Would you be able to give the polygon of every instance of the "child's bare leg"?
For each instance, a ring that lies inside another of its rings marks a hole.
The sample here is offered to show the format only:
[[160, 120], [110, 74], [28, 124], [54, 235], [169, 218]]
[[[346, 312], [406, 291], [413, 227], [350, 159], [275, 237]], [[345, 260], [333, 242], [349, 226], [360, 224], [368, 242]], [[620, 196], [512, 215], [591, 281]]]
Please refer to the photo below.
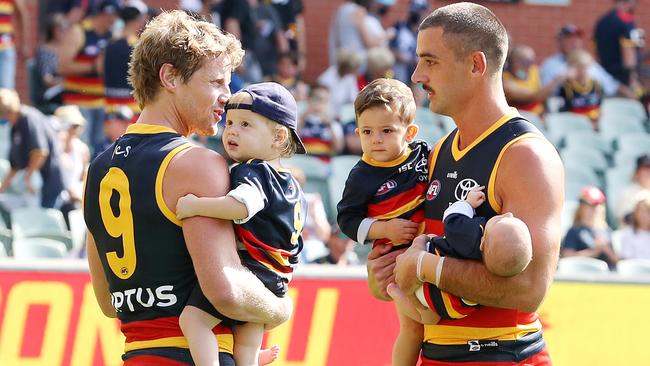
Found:
[[188, 305], [184, 307], [179, 319], [179, 323], [184, 335], [188, 341], [192, 357], [196, 366], [219, 366], [219, 349], [217, 339], [211, 330], [222, 321], [211, 315], [196, 307]]
[[257, 366], [258, 364], [259, 354], [263, 338], [264, 330], [264, 325], [257, 323], [245, 323], [234, 327], [233, 336], [234, 334], [234, 355], [236, 366]]
[[266, 349], [261, 349], [259, 354], [258, 361], [259, 365], [262, 366], [270, 364], [276, 360], [279, 354], [280, 349], [279, 346], [275, 345], [270, 348]]
[[392, 366], [415, 366], [418, 360], [423, 339], [423, 325], [412, 319], [397, 308], [400, 325], [400, 330], [397, 338], [394, 343], [392, 355]]

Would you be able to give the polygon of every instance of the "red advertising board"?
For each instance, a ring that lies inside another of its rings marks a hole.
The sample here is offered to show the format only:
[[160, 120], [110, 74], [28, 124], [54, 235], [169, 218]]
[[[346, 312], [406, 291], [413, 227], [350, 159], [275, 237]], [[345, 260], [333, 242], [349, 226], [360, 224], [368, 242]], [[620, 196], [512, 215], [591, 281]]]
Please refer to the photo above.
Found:
[[[46, 272], [0, 271], [0, 365], [113, 365], [119, 365], [123, 344], [118, 322], [104, 317], [98, 309], [87, 272]], [[398, 323], [392, 304], [378, 301], [371, 297], [364, 279], [332, 279], [298, 278], [292, 282], [290, 296], [294, 299], [295, 311], [291, 320], [267, 335], [267, 344], [279, 344], [282, 350], [278, 365], [306, 366], [331, 365], [389, 365], [392, 342], [397, 333]]]

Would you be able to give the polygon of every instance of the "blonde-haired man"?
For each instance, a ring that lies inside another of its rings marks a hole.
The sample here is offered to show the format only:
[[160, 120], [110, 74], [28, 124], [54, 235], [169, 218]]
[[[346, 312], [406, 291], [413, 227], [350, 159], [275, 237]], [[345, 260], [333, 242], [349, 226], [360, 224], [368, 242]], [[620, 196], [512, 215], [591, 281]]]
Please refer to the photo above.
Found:
[[[233, 229], [228, 221], [194, 217], [179, 221], [175, 213], [177, 199], [189, 193], [199, 196], [224, 196], [229, 190], [228, 168], [225, 160], [213, 151], [192, 145], [186, 137], [192, 133], [214, 135], [230, 93], [228, 86], [232, 70], [241, 62], [243, 54], [239, 41], [208, 22], [197, 20], [180, 11], [172, 11], [155, 17], [146, 27], [134, 49], [129, 67], [129, 77], [142, 112], [137, 122], [106, 151], [98, 156], [90, 166], [84, 201], [85, 218], [90, 231], [88, 253], [94, 289], [100, 305], [106, 315], [120, 318], [126, 339], [125, 365], [185, 365], [193, 362], [178, 323], [178, 317], [191, 292], [199, 286], [208, 300], [225, 315], [234, 319], [265, 324], [270, 328], [287, 320], [291, 312], [291, 300], [277, 298], [252, 274], [243, 268], [236, 251]], [[220, 344], [220, 365], [234, 365], [232, 354], [232, 329], [218, 325], [214, 330]]]

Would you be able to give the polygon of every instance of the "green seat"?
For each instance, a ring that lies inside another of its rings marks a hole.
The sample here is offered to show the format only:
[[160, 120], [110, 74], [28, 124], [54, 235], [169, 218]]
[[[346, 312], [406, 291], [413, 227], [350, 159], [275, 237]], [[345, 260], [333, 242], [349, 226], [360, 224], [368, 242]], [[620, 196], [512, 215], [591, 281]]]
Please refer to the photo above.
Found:
[[[601, 187], [603, 184], [601, 180], [594, 170], [590, 167], [586, 165], [573, 162], [565, 163], [565, 182], [573, 182], [582, 184], [584, 186], [588, 186], [588, 185]], [[567, 197], [572, 199], [576, 197]]]
[[584, 165], [598, 172], [603, 172], [608, 169], [609, 165], [607, 160], [601, 151], [592, 148], [584, 147], [577, 148], [575, 147], [568, 147], [560, 151], [560, 155], [565, 165], [565, 166], [570, 165], [575, 167], [577, 165]]
[[556, 113], [549, 113], [545, 118], [547, 129], [547, 136], [557, 147], [564, 136], [570, 132], [577, 131], [593, 131], [593, 128], [590, 119], [583, 115], [569, 112], [560, 112]]
[[628, 259], [623, 259], [617, 262], [617, 272], [622, 276], [650, 276], [650, 260], [646, 259], [634, 258]]
[[643, 104], [637, 100], [625, 98], [605, 98], [602, 102], [600, 110], [601, 110], [601, 115], [628, 116], [635, 117], [644, 121], [647, 117]]
[[330, 222], [336, 222], [337, 211], [336, 207], [339, 201], [341, 200], [346, 181], [349, 174], [352, 169], [360, 159], [360, 157], [355, 155], [343, 155], [341, 156], [337, 156], [332, 159], [330, 164], [331, 170], [331, 174], [328, 180], [330, 203], [328, 214], [329, 219], [330, 217]]
[[635, 132], [630, 133], [625, 133], [617, 136], [614, 142], [616, 146], [617, 152], [631, 153], [637, 154], [637, 156], [650, 152], [650, 134]]
[[6, 225], [4, 220], [0, 217], [0, 241], [1, 245], [0, 246], [7, 255], [12, 256], [12, 234], [10, 229]]
[[85, 245], [86, 241], [86, 235], [87, 231], [82, 209], [76, 209], [68, 212], [68, 220], [70, 227], [70, 234], [72, 246], [71, 250], [75, 253], [80, 253], [83, 249]]
[[55, 209], [37, 208], [25, 208], [17, 208], [11, 211], [11, 216], [12, 230], [14, 241], [18, 239], [36, 237], [53, 239], [65, 243], [68, 249], [72, 248], [72, 241], [61, 211]]
[[610, 271], [606, 262], [595, 258], [572, 256], [570, 257], [564, 257], [559, 259], [557, 273], [567, 275], [575, 274], [606, 273]]
[[565, 148], [574, 149], [580, 149], [584, 147], [598, 150], [604, 154], [610, 155], [612, 152], [612, 147], [608, 140], [592, 130], [582, 130], [580, 131], [571, 131], [564, 135], [562, 144]]
[[302, 187], [304, 192], [313, 193], [319, 193], [323, 201], [323, 205], [328, 209], [330, 202], [329, 195], [328, 178], [330, 174], [330, 164], [316, 157], [307, 155], [294, 155], [294, 156], [283, 161], [283, 165], [288, 168], [295, 167], [301, 170], [305, 177], [305, 183]]
[[646, 134], [645, 128], [642, 120], [635, 117], [616, 115], [602, 115], [598, 122], [599, 131], [602, 136], [609, 141], [615, 141], [622, 135], [631, 133], [640, 134]]
[[570, 228], [573, 224], [575, 213], [579, 205], [579, 200], [575, 199], [572, 197], [567, 197], [566, 201], [564, 202], [562, 214], [562, 234], [564, 235]]
[[53, 239], [43, 238], [23, 238], [19, 239], [15, 239], [13, 244], [14, 248], [14, 258], [19, 259], [53, 258], [61, 258], [65, 257], [67, 253], [66, 246], [64, 243]]

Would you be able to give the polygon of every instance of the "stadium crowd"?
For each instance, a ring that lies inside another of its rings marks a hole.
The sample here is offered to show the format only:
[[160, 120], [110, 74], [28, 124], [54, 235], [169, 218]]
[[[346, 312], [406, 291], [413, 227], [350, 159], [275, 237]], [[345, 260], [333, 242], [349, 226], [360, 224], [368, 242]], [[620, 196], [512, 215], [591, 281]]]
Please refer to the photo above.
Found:
[[[85, 172], [92, 157], [105, 150], [137, 119], [139, 111], [126, 78], [130, 52], [147, 20], [158, 13], [141, 0], [50, 1], [36, 47], [28, 44], [28, 18], [24, 0], [0, 0], [0, 117], [0, 209], [4, 220], [0, 220], [0, 254], [12, 256], [20, 236], [40, 236], [64, 242], [52, 255], [83, 256], [83, 220], [77, 220]], [[560, 152], [566, 168], [563, 255], [601, 258], [614, 270], [620, 258], [650, 258], [650, 125], [647, 118], [650, 99], [650, 52], [645, 48], [643, 31], [635, 26], [633, 14], [634, 1], [622, 0], [612, 9], [604, 9], [592, 35], [572, 24], [557, 24], [557, 53], [540, 61], [530, 45], [512, 43], [503, 75], [504, 87], [509, 103], [544, 133]], [[417, 105], [416, 122], [420, 128], [418, 137], [432, 144], [455, 128], [452, 119], [429, 112], [425, 90], [410, 81], [416, 62], [415, 52], [418, 24], [432, 9], [427, 0], [412, 0], [405, 18], [386, 28], [382, 19], [396, 0], [347, 0], [339, 6], [330, 22], [328, 37], [329, 65], [311, 85], [302, 79], [307, 63], [303, 1], [181, 0], [183, 10], [211, 21], [240, 39], [247, 55], [230, 83], [232, 94], [253, 82], [276, 81], [291, 91], [299, 105], [299, 134], [309, 155], [286, 160], [308, 195], [310, 211], [304, 229], [305, 248], [301, 254], [302, 263], [361, 264], [369, 248], [356, 244], [336, 227], [336, 209], [349, 169], [358, 161], [361, 149], [353, 103], [360, 90], [376, 78], [396, 78], [411, 86]], [[21, 101], [15, 89], [16, 47], [22, 55], [35, 54], [27, 62], [29, 77], [29, 98]], [[220, 136], [196, 138], [196, 142], [223, 153]], [[27, 220], [33, 228], [43, 214], [44, 231], [27, 234], [19, 220]], [[60, 216], [38, 208], [59, 209]], [[593, 37], [597, 46], [593, 51], [587, 46]]]

